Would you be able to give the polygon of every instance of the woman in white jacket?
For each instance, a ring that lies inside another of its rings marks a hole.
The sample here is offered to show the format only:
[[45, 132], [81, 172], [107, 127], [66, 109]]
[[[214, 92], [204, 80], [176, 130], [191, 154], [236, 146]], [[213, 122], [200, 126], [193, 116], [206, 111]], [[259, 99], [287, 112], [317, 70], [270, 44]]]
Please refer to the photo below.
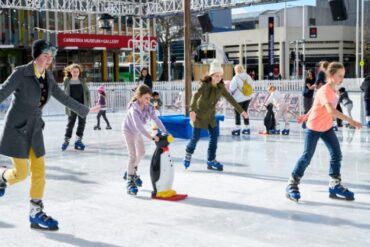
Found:
[[[247, 96], [243, 94], [243, 89], [244, 81], [246, 81], [249, 85], [253, 86], [253, 81], [251, 77], [246, 73], [242, 65], [241, 66], [240, 64], [235, 66], [234, 71], [235, 71], [235, 75], [232, 80], [230, 84], [229, 91], [237, 102], [242, 107], [245, 112], [249, 112], [248, 111], [249, 104], [252, 98], [252, 94]], [[242, 131], [241, 130], [241, 118], [239, 113], [235, 110], [235, 127], [233, 131], [232, 130], [232, 135], [237, 136], [239, 136], [241, 132], [246, 135], [250, 135], [249, 118], [245, 118], [244, 121], [244, 127]]]

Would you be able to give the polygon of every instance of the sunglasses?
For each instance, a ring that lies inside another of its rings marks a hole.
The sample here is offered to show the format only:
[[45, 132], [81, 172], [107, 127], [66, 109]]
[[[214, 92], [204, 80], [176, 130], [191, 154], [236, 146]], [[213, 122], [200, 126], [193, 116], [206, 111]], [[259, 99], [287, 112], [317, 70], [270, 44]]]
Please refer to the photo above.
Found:
[[42, 54], [50, 52], [52, 53], [53, 58], [55, 58], [57, 54], [57, 50], [58, 52], [57, 48], [51, 45], [49, 45], [45, 46], [44, 48], [42, 48], [41, 52]]

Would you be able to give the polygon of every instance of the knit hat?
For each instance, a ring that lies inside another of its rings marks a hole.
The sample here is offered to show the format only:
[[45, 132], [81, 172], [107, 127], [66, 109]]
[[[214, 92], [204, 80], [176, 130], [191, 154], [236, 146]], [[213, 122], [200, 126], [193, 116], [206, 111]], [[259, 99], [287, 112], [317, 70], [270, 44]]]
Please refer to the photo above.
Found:
[[57, 48], [52, 45], [52, 43], [41, 39], [37, 40], [35, 40], [32, 45], [32, 55], [33, 59], [35, 59], [39, 56], [44, 53], [48, 53], [50, 50], [52, 53], [53, 57], [55, 57], [57, 52]]
[[97, 89], [98, 92], [101, 93], [105, 93], [106, 90], [104, 84], [100, 85]]
[[222, 67], [217, 60], [214, 60], [210, 65], [210, 69], [208, 74], [211, 75], [215, 73], [221, 73], [223, 74], [224, 72]]

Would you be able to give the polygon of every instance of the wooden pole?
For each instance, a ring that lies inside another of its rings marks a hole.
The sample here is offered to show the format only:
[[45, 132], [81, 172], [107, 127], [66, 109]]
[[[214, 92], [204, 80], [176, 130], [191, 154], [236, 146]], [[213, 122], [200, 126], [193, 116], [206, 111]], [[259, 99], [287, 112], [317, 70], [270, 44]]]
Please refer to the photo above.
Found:
[[191, 58], [191, 25], [190, 4], [191, 1], [185, 0], [183, 0], [184, 12], [184, 58], [185, 84], [185, 115], [189, 117], [189, 109], [192, 93], [192, 79]]

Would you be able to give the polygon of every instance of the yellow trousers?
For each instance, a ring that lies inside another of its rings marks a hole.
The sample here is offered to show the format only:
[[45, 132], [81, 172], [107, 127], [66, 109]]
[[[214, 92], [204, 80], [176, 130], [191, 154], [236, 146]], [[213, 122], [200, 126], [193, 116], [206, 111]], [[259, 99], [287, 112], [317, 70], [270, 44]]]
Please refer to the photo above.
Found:
[[11, 158], [13, 165], [13, 169], [7, 169], [4, 174], [4, 177], [9, 185], [11, 185], [26, 179], [28, 175], [28, 161], [30, 162], [31, 178], [30, 199], [42, 199], [44, 191], [45, 183], [45, 161], [43, 156], [37, 158], [35, 154], [33, 149], [31, 147], [29, 154], [29, 159]]

